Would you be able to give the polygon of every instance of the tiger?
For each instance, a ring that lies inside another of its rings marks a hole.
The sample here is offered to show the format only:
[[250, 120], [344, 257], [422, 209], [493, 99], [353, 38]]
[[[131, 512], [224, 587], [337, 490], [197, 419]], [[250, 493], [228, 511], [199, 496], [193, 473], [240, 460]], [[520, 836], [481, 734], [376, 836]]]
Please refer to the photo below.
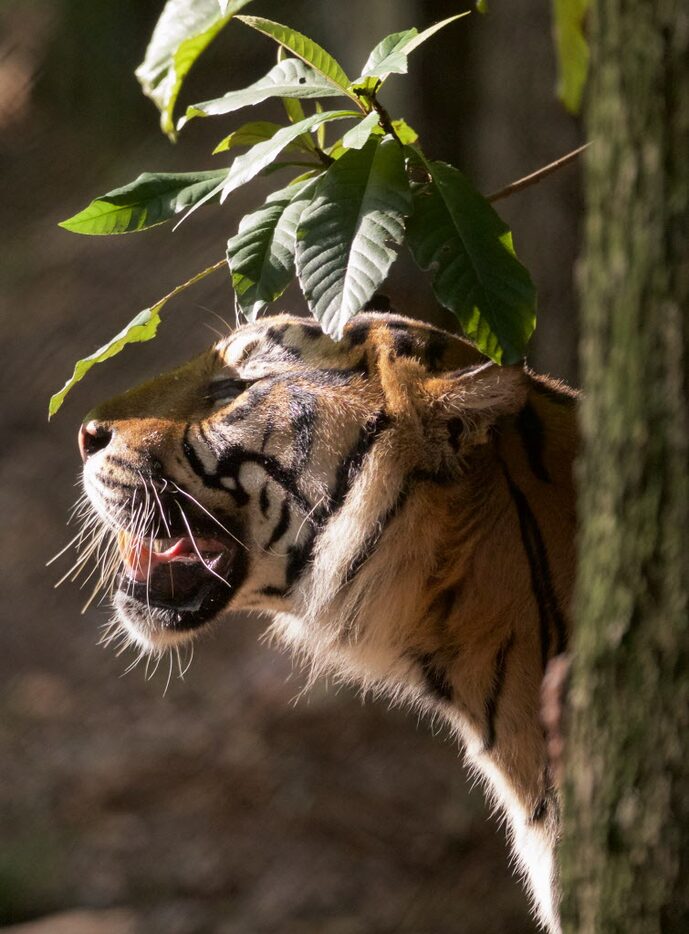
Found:
[[463, 338], [403, 315], [363, 311], [349, 321], [340, 340], [330, 338], [315, 320], [278, 314], [239, 327], [193, 360], [96, 407], [79, 428], [84, 486], [92, 519], [112, 541], [114, 625], [142, 653], [159, 654], [191, 642], [228, 611], [268, 615], [268, 632], [307, 663], [310, 679], [326, 674], [408, 704], [445, 722], [461, 743], [470, 771], [482, 780], [491, 804], [504, 815], [514, 856], [540, 925], [552, 934], [559, 933], [556, 853], [560, 822], [560, 794], [551, 773], [539, 711], [539, 692], [548, 661], [566, 650], [571, 628], [570, 604], [574, 580], [576, 511], [573, 466], [577, 443], [577, 392], [520, 364], [498, 367]]

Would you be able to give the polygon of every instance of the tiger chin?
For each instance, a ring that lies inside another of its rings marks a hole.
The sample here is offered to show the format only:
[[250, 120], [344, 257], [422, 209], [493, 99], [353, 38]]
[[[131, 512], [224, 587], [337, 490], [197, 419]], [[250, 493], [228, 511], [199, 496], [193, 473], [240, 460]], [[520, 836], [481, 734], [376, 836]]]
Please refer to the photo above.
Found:
[[271, 616], [271, 631], [315, 669], [400, 697], [446, 721], [461, 740], [470, 768], [482, 778], [491, 801], [506, 815], [513, 849], [542, 927], [559, 932], [556, 853], [560, 799], [549, 770], [539, 710], [539, 692], [547, 662], [566, 648], [574, 571], [575, 498], [571, 471], [576, 447], [576, 395], [571, 389], [520, 366], [495, 367], [466, 342], [426, 324], [396, 315], [362, 313], [347, 324], [342, 341], [332, 341], [315, 322], [281, 315], [244, 326], [190, 362], [96, 408], [86, 419], [78, 435], [89, 506], [112, 537], [117, 576], [113, 588], [117, 622], [142, 650], [156, 652], [188, 642], [228, 611], [260, 611]]

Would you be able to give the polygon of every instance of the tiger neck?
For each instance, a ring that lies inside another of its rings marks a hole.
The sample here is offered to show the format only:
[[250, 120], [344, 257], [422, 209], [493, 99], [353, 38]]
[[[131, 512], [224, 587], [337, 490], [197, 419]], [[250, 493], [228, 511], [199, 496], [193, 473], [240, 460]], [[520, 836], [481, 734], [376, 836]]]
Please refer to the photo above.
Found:
[[[417, 705], [444, 716], [463, 737], [470, 759], [481, 762], [484, 771], [508, 775], [509, 790], [525, 813], [538, 813], [547, 790], [539, 713], [539, 693], [545, 662], [565, 647], [569, 625], [568, 609], [574, 572], [573, 541], [575, 513], [571, 474], [575, 445], [574, 408], [552, 399], [539, 387], [531, 392], [523, 411], [499, 424], [490, 443], [483, 445], [466, 474], [448, 486], [409, 469], [402, 484], [380, 484], [381, 459], [371, 460], [344, 508], [321, 538], [304, 604], [293, 617], [283, 614], [277, 627], [284, 639], [309, 655], [315, 673], [329, 671], [368, 687], [403, 695]], [[395, 452], [390, 451], [389, 474], [395, 476]]]

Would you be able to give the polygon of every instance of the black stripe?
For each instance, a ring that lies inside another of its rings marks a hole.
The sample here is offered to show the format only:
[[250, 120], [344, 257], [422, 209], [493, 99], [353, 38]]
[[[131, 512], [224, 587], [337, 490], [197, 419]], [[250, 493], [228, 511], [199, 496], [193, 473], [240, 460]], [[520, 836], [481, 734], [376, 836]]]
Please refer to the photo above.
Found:
[[[249, 494], [243, 489], [239, 479], [239, 472], [245, 463], [255, 463], [262, 467], [264, 471], [290, 495], [305, 513], [310, 513], [312, 508], [310, 503], [298, 487], [296, 477], [293, 471], [284, 467], [276, 458], [261, 452], [249, 451], [236, 444], [224, 449], [222, 458], [218, 460], [217, 471], [213, 474], [208, 474], [188, 438], [189, 430], [188, 426], [183, 437], [183, 449], [191, 468], [207, 487], [226, 490], [241, 506], [250, 500]], [[236, 489], [228, 489], [222, 483], [222, 479], [235, 481]]]
[[270, 503], [268, 493], [268, 482], [266, 481], [263, 485], [260, 491], [259, 498], [259, 505], [261, 512], [264, 517], [267, 517], [269, 509]]
[[429, 606], [428, 616], [439, 621], [442, 626], [450, 616], [457, 598], [460, 584], [442, 590], [435, 598]]
[[239, 486], [239, 473], [243, 465], [249, 463], [257, 464], [277, 483], [287, 492], [305, 513], [311, 512], [311, 504], [299, 488], [297, 484], [297, 478], [293, 470], [285, 467], [274, 457], [261, 452], [247, 450], [239, 445], [233, 445], [224, 450], [218, 465], [218, 474], [222, 477], [235, 479]]
[[577, 396], [572, 392], [568, 392], [549, 386], [534, 378], [530, 378], [530, 388], [549, 401], [555, 404], [565, 407], [575, 407], [577, 403]]
[[546, 817], [548, 810], [548, 798], [543, 798], [538, 801], [535, 807], [530, 818], [530, 823], [535, 824], [541, 822]]
[[441, 331], [431, 330], [428, 335], [425, 351], [425, 361], [428, 368], [431, 372], [436, 372], [442, 368], [442, 362], [448, 342], [446, 337]]
[[391, 521], [397, 516], [404, 506], [411, 490], [413, 483], [405, 483], [395, 502], [376, 520], [374, 529], [366, 538], [364, 543], [350, 562], [342, 583], [349, 583], [354, 579], [361, 568], [372, 554], [377, 546]]
[[350, 346], [358, 346], [364, 343], [367, 339], [369, 335], [371, 326], [369, 321], [358, 321], [356, 318], [346, 326], [346, 336], [349, 342]]
[[190, 467], [195, 474], [203, 481], [204, 485], [216, 488], [222, 488], [219, 482], [217, 475], [208, 473], [189, 439], [190, 425], [187, 425], [184, 432], [182, 445], [184, 454]]
[[484, 703], [486, 723], [486, 732], [483, 752], [488, 751], [495, 745], [496, 737], [496, 722], [499, 699], [505, 684], [508, 656], [515, 640], [513, 631], [499, 648], [495, 658], [493, 679], [491, 689]]
[[358, 474], [365, 458], [374, 445], [381, 433], [391, 425], [391, 418], [382, 410], [369, 418], [366, 424], [360, 431], [357, 441], [351, 451], [343, 458], [336, 472], [335, 484], [330, 496], [330, 501], [320, 512], [316, 523], [321, 524], [339, 510], [343, 504], [347, 494]]
[[448, 440], [452, 449], [455, 453], [459, 453], [460, 444], [460, 440], [465, 428], [465, 424], [462, 418], [457, 416], [449, 419], [446, 424], [448, 435]]
[[97, 482], [110, 489], [119, 490], [135, 491], [141, 488], [139, 484], [125, 482], [101, 473], [98, 473], [96, 477]]
[[512, 479], [504, 463], [500, 462], [518, 515], [522, 540], [530, 568], [532, 588], [538, 606], [542, 660], [544, 670], [550, 655], [550, 626], [554, 627], [556, 635], [556, 655], [566, 650], [567, 632], [565, 621], [554, 590], [547, 553], [540, 528], [526, 497]]
[[422, 671], [427, 691], [438, 701], [451, 702], [453, 698], [453, 687], [446, 670], [438, 661], [437, 657], [429, 653], [419, 656], [418, 661]]
[[315, 426], [318, 412], [316, 396], [311, 392], [300, 387], [295, 387], [290, 391], [289, 408], [293, 438], [292, 444], [295, 454], [292, 466], [292, 470], [301, 470], [309, 460], [315, 438]]
[[394, 351], [397, 356], [412, 357], [417, 354], [417, 350], [413, 336], [409, 332], [398, 327], [391, 328]]
[[522, 441], [532, 471], [537, 478], [543, 482], [550, 483], [551, 479], [544, 462], [543, 456], [544, 452], [544, 432], [543, 425], [538, 415], [533, 407], [528, 402], [519, 413], [516, 419], [516, 425]]
[[266, 549], [270, 548], [280, 540], [289, 528], [290, 520], [290, 511], [288, 502], [285, 498], [283, 501], [279, 519], [275, 526], [270, 538], [265, 547]]
[[328, 522], [343, 505], [347, 495], [359, 472], [365, 458], [382, 432], [389, 426], [391, 420], [385, 412], [380, 412], [370, 418], [360, 432], [356, 443], [350, 452], [343, 458], [336, 472], [335, 483], [328, 502], [315, 510], [307, 510], [311, 515], [311, 528], [305, 542], [289, 547], [285, 578], [285, 589], [273, 587], [264, 589], [264, 594], [276, 596], [285, 596], [301, 575], [307, 564], [311, 559], [318, 539]]
[[322, 329], [316, 322], [306, 321], [300, 324], [302, 335], [310, 341], [320, 338], [323, 334]]
[[[417, 484], [426, 482], [444, 484], [448, 481], [444, 473], [432, 473], [421, 470], [413, 470], [407, 476], [396, 499], [383, 514], [377, 517], [374, 529], [366, 538], [364, 543], [356, 554], [351, 560], [343, 580], [345, 584], [351, 582], [375, 549], [391, 521], [398, 515], [403, 508], [410, 494]], [[454, 591], [451, 592], [454, 600]]]

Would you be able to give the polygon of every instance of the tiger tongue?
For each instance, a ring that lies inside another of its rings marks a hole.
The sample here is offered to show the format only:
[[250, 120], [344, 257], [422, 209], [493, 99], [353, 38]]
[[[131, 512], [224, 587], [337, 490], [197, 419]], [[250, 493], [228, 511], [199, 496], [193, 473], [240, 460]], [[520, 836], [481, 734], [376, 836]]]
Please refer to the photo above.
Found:
[[[157, 551], [150, 547], [150, 541], [136, 538], [121, 530], [117, 536], [118, 547], [128, 575], [137, 582], [142, 582], [147, 580], [151, 572], [156, 566], [169, 563], [173, 560], [186, 557], [199, 560], [197, 552], [191, 539], [187, 537], [171, 539], [169, 547], [163, 551]], [[198, 543], [203, 546], [205, 543]]]

